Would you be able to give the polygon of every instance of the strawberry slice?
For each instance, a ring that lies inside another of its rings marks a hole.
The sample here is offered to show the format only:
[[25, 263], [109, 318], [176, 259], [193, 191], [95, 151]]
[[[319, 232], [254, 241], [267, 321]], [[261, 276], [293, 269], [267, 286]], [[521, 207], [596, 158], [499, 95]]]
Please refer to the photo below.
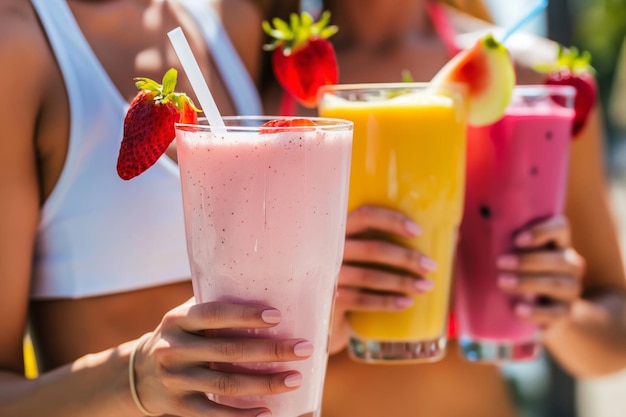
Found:
[[338, 67], [334, 49], [328, 38], [337, 32], [337, 26], [328, 26], [330, 19], [330, 12], [325, 11], [316, 23], [308, 12], [291, 15], [290, 24], [279, 18], [272, 19], [273, 26], [267, 21], [262, 22], [263, 30], [275, 41], [264, 46], [265, 50], [272, 51], [272, 67], [279, 84], [300, 103], [304, 106], [310, 108], [316, 107], [317, 91], [320, 86], [338, 83]]
[[535, 66], [537, 70], [546, 74], [546, 79], [545, 83], [549, 85], [566, 85], [573, 86], [576, 90], [574, 105], [575, 114], [572, 132], [572, 137], [576, 138], [585, 125], [589, 115], [597, 99], [597, 86], [594, 75], [594, 70], [590, 64], [591, 58], [590, 53], [586, 51], [581, 53], [574, 47], [567, 49], [559, 45], [559, 50], [557, 59], [555, 63]]
[[259, 131], [261, 134], [276, 133], [297, 130], [304, 130], [308, 131], [311, 129], [300, 129], [298, 128], [315, 126], [314, 122], [308, 119], [302, 118], [288, 118], [284, 119], [279, 119], [271, 120], [267, 122], [262, 125]]
[[161, 84], [147, 78], [135, 78], [136, 86], [141, 90], [135, 97], [128, 108], [124, 121], [123, 138], [121, 144], [117, 164], [118, 175], [125, 180], [129, 180], [142, 173], [154, 164], [165, 151], [175, 137], [175, 130], [174, 126], [177, 122], [193, 124], [197, 123], [197, 115], [199, 111], [188, 96], [174, 91], [177, 79], [177, 71], [172, 68], [165, 73]]

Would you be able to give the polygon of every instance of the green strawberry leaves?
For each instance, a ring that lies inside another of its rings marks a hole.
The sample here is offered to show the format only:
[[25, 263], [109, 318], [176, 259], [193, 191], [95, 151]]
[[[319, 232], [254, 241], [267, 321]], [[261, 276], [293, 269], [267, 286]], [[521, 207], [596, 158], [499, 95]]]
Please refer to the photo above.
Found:
[[338, 27], [334, 25], [329, 25], [331, 15], [329, 11], [324, 11], [319, 19], [316, 23], [309, 12], [304, 12], [299, 15], [295, 13], [291, 13], [289, 23], [279, 18], [272, 19], [272, 23], [265, 21], [262, 22], [262, 27], [265, 33], [275, 40], [272, 43], [264, 45], [264, 50], [269, 51], [274, 51], [278, 46], [282, 47], [283, 53], [287, 55], [306, 44], [312, 38], [318, 38], [327, 39], [337, 33]]
[[549, 85], [567, 85], [576, 88], [576, 95], [574, 99], [574, 109], [575, 113], [572, 130], [572, 138], [577, 138], [579, 134], [583, 129], [597, 99], [597, 87], [594, 75], [595, 71], [591, 65], [591, 55], [588, 51], [581, 52], [574, 47], [568, 49], [559, 45], [557, 59], [551, 63], [535, 65], [537, 71], [546, 75], [545, 83]]
[[315, 108], [318, 88], [323, 85], [334, 84], [338, 83], [338, 67], [334, 49], [328, 38], [337, 32], [337, 26], [329, 26], [331, 12], [325, 11], [317, 23], [309, 13], [291, 14], [289, 23], [279, 18], [272, 19], [272, 25], [267, 21], [263, 21], [263, 30], [275, 40], [271, 43], [264, 45], [264, 50], [272, 52], [272, 67], [277, 81], [289, 95], [293, 97], [302, 105], [309, 108]]
[[569, 70], [573, 75], [577, 75], [587, 73], [595, 74], [595, 70], [591, 64], [591, 54], [587, 51], [581, 51], [575, 47], [566, 48], [562, 45], [558, 45], [557, 59], [553, 62], [549, 63], [540, 63], [533, 66], [535, 70], [541, 73], [548, 74], [564, 70]]
[[164, 104], [172, 102], [181, 113], [185, 109], [185, 104], [186, 104], [197, 112], [201, 111], [186, 94], [176, 92], [177, 77], [178, 73], [176, 69], [170, 68], [164, 75], [161, 84], [152, 79], [143, 77], [135, 78], [135, 85], [140, 90], [156, 93], [153, 99], [156, 102]]

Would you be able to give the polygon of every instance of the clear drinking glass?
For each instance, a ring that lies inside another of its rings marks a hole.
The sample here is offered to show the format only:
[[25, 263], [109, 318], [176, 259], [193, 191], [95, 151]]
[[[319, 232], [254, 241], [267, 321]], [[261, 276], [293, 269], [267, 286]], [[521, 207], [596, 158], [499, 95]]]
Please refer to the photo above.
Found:
[[373, 363], [433, 361], [442, 357], [446, 347], [446, 337], [453, 259], [463, 205], [466, 149], [466, 112], [463, 86], [455, 85], [435, 88], [427, 83], [399, 83], [395, 84], [362, 84], [327, 86], [320, 89], [318, 107], [320, 116], [346, 119], [354, 121], [354, 135], [348, 210], [364, 205], [376, 205], [399, 210], [412, 218], [424, 230], [421, 235], [412, 239], [401, 239], [400, 243], [419, 250], [438, 264], [437, 270], [427, 276], [434, 282], [434, 289], [428, 293], [414, 296], [414, 305], [400, 312], [351, 312], [349, 318], [351, 330], [349, 349], [353, 358]]
[[541, 352], [541, 336], [537, 326], [514, 315], [512, 305], [520, 299], [505, 294], [497, 285], [498, 275], [496, 260], [500, 255], [514, 251], [513, 239], [521, 229], [541, 220], [563, 212], [573, 115], [573, 102], [575, 91], [572, 87], [537, 85], [516, 87], [510, 104], [501, 120], [491, 125], [479, 128], [471, 127], [468, 132], [467, 183], [464, 216], [461, 228], [456, 267], [455, 310], [462, 354], [471, 361], [500, 361], [534, 359]]
[[352, 122], [312, 117], [316, 127], [261, 127], [270, 117], [226, 117], [226, 129], [214, 129], [202, 122], [198, 125], [176, 125], [176, 136], [181, 177], [188, 251], [195, 297], [198, 302], [223, 301], [266, 304], [279, 309], [283, 316], [281, 323], [274, 328], [259, 330], [229, 330], [227, 334], [239, 334], [256, 337], [304, 337], [315, 345], [313, 357], [301, 362], [247, 364], [241, 366], [250, 372], [275, 372], [297, 368], [303, 375], [303, 386], [292, 392], [262, 397], [213, 397], [216, 402], [241, 408], [268, 406], [276, 417], [319, 416], [328, 350], [329, 328], [336, 284], [343, 253], [352, 134]]

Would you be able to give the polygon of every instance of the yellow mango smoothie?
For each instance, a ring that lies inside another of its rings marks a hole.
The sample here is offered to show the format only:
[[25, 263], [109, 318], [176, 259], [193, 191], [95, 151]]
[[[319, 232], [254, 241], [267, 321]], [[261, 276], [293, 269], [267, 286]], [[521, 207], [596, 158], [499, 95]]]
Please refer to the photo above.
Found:
[[414, 296], [414, 305], [400, 312], [351, 312], [349, 319], [351, 329], [350, 354], [355, 358], [370, 362], [431, 361], [442, 357], [445, 351], [447, 322], [450, 296], [453, 259], [462, 214], [464, 194], [466, 146], [466, 111], [461, 87], [452, 85], [436, 92], [423, 83], [326, 86], [320, 90], [318, 111], [320, 116], [347, 119], [354, 122], [353, 142], [348, 211], [363, 205], [375, 205], [399, 210], [409, 216], [424, 230], [417, 238], [401, 240], [402, 244], [415, 248], [437, 262], [438, 268], [427, 277], [434, 282], [434, 289], [427, 293]]

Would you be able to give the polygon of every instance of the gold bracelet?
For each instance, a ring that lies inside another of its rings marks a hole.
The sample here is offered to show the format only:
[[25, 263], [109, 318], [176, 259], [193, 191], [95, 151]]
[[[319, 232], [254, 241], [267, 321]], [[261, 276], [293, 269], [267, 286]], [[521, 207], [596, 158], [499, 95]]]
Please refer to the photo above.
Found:
[[128, 367], [129, 378], [130, 392], [135, 404], [141, 413], [146, 416], [159, 416], [162, 414], [156, 414], [149, 411], [144, 407], [139, 398], [137, 391], [136, 383], [135, 378], [134, 366], [136, 354], [138, 350], [152, 333], [147, 333], [140, 337], [135, 345], [132, 350], [129, 359], [129, 369]]

